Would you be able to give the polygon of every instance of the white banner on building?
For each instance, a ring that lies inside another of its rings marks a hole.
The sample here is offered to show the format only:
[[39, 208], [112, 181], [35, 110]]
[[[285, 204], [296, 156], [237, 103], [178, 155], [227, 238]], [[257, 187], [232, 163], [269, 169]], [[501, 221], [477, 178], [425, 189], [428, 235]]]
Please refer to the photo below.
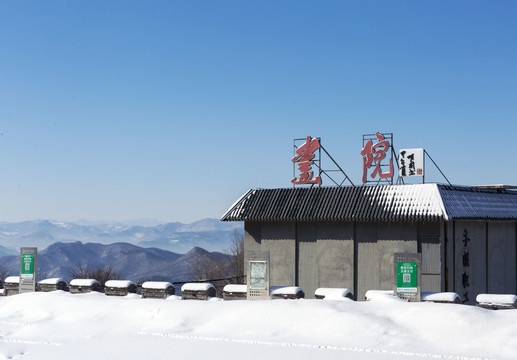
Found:
[[399, 177], [416, 176], [424, 176], [424, 149], [401, 149], [399, 152]]

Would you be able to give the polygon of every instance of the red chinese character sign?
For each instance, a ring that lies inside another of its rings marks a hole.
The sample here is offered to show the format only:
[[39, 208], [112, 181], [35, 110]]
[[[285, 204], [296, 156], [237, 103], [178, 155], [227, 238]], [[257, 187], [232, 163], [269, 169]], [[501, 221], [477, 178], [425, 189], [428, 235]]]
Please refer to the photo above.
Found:
[[[363, 171], [362, 182], [364, 183], [368, 182], [367, 176], [368, 174], [368, 169], [374, 168], [370, 175], [373, 180], [378, 175], [380, 179], [379, 181], [385, 179], [389, 182], [392, 182], [393, 172], [392, 154], [390, 151], [390, 156], [388, 164], [383, 164], [383, 160], [386, 158], [386, 154], [391, 147], [390, 141], [388, 141], [393, 139], [392, 134], [381, 134], [377, 132], [375, 136], [367, 135], [363, 135], [363, 148], [360, 153], [363, 157]], [[386, 169], [384, 168], [388, 167], [388, 171], [382, 171]]]
[[305, 143], [304, 143], [295, 150], [295, 154], [292, 159], [293, 164], [298, 164], [299, 175], [291, 180], [292, 183], [296, 185], [303, 184], [316, 184], [321, 185], [321, 177], [319, 176], [314, 177], [314, 173], [312, 170], [312, 165], [314, 165], [315, 151], [320, 149], [320, 143], [318, 139], [307, 136]]

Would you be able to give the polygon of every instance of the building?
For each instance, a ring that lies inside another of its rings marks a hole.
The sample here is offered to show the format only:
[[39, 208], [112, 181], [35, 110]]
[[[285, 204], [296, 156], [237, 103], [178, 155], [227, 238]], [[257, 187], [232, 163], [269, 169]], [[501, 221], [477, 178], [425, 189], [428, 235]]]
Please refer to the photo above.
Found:
[[504, 187], [488, 188], [431, 184], [403, 185], [287, 188], [249, 190], [222, 217], [222, 221], [244, 221], [245, 230], [244, 251], [270, 251], [270, 285], [300, 286], [309, 298], [314, 297], [314, 290], [323, 287], [351, 288], [357, 300], [363, 299], [367, 290], [393, 289], [394, 277], [394, 252], [422, 253], [422, 291], [453, 291], [458, 293], [466, 303], [473, 304], [478, 293], [517, 293], [517, 225], [517, 192]]

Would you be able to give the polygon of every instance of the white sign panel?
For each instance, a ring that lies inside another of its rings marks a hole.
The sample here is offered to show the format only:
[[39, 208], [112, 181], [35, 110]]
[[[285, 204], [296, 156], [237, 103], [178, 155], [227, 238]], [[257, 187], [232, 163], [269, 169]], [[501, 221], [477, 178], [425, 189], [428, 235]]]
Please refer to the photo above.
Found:
[[399, 152], [399, 177], [416, 176], [424, 176], [424, 149], [401, 149]]

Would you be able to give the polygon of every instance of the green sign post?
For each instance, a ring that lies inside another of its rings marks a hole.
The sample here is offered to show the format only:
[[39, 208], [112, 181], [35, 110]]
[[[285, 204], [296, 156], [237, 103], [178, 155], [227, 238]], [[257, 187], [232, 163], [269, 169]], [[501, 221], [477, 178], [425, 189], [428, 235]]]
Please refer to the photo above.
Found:
[[21, 270], [20, 274], [21, 278], [26, 279], [33, 279], [34, 275], [34, 254], [22, 254], [21, 259]]
[[399, 297], [411, 301], [421, 301], [421, 266], [422, 262], [420, 253], [394, 253], [394, 265], [395, 271], [394, 278], [394, 294]]
[[20, 276], [19, 291], [20, 293], [31, 292], [35, 292], [37, 278], [36, 274], [37, 266], [37, 247], [22, 247], [20, 250]]
[[412, 293], [417, 294], [417, 289], [418, 284], [417, 277], [418, 271], [416, 262], [397, 262], [397, 293]]

